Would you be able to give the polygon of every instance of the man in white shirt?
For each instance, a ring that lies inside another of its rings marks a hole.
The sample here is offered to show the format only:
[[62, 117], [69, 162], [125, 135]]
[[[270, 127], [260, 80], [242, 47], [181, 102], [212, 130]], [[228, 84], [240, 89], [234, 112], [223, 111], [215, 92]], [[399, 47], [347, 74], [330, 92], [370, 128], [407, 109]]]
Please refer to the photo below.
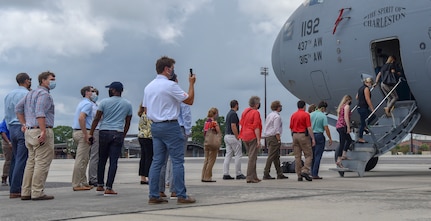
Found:
[[159, 184], [161, 167], [165, 164], [166, 156], [167, 152], [172, 160], [173, 179], [176, 191], [177, 199], [177, 203], [182, 204], [193, 203], [197, 200], [186, 195], [186, 191], [184, 179], [184, 145], [185, 139], [178, 121], [178, 117], [180, 113], [180, 103], [183, 102], [187, 104], [192, 105], [194, 101], [194, 91], [195, 75], [189, 76], [189, 89], [187, 93], [182, 90], [176, 82], [170, 80], [174, 74], [174, 68], [175, 60], [165, 56], [156, 61], [156, 65], [157, 77], [146, 86], [144, 92], [143, 106], [147, 108], [147, 117], [154, 122], [151, 127], [153, 142], [153, 159], [149, 175], [149, 204], [160, 204], [167, 203], [167, 200], [160, 198]]
[[272, 112], [267, 116], [264, 131], [264, 136], [266, 140], [268, 147], [268, 155], [265, 168], [264, 169], [264, 173], [263, 180], [274, 179], [276, 178], [270, 176], [270, 172], [271, 164], [273, 163], [275, 167], [277, 174], [277, 179], [287, 179], [288, 177], [283, 175], [283, 172], [280, 166], [280, 154], [282, 127], [282, 121], [279, 113], [282, 109], [282, 106], [278, 100], [272, 102], [271, 107]]

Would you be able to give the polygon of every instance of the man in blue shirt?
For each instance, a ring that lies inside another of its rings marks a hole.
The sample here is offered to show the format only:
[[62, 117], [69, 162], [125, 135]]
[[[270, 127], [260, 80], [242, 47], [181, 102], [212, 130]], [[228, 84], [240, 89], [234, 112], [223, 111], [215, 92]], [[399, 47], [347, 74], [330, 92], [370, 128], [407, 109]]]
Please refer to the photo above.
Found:
[[93, 88], [90, 86], [86, 86], [81, 89], [81, 94], [83, 98], [76, 108], [73, 124], [73, 137], [74, 141], [78, 144], [77, 147], [74, 167], [72, 177], [72, 186], [74, 191], [90, 190], [92, 188], [87, 182], [86, 171], [89, 160], [90, 152], [90, 143], [88, 140], [88, 134], [93, 118], [93, 103], [90, 99], [93, 93]]
[[318, 105], [318, 109], [310, 114], [311, 121], [313, 132], [315, 139], [315, 146], [312, 147], [313, 152], [313, 156], [311, 168], [311, 174], [313, 179], [322, 179], [322, 177], [318, 176], [319, 169], [322, 156], [324, 151], [325, 145], [325, 137], [322, 133], [325, 131], [329, 139], [329, 145], [332, 145], [332, 140], [329, 128], [328, 126], [327, 117], [324, 113], [326, 111], [327, 105], [326, 101], [321, 101]]
[[[109, 98], [103, 99], [100, 103], [95, 117], [92, 123], [89, 138], [91, 144], [95, 139], [99, 139], [99, 151], [98, 174], [98, 186], [96, 191], [100, 192], [104, 192], [104, 196], [116, 196], [117, 192], [112, 189], [117, 169], [118, 159], [120, 156], [122, 147], [124, 143], [124, 139], [129, 129], [132, 116], [132, 106], [129, 101], [121, 97], [123, 90], [123, 84], [120, 82], [113, 82], [105, 88], [109, 88]], [[105, 191], [104, 184], [105, 168], [108, 158], [110, 161]], [[101, 120], [99, 131], [99, 138], [93, 138], [93, 134], [100, 120]]]
[[10, 198], [21, 198], [21, 189], [23, 177], [24, 172], [28, 155], [28, 151], [25, 142], [24, 134], [22, 131], [22, 126], [17, 117], [15, 113], [15, 109], [16, 105], [31, 89], [31, 79], [27, 73], [20, 73], [16, 76], [16, 80], [19, 86], [19, 87], [13, 90], [7, 94], [4, 100], [5, 107], [5, 120], [10, 133], [11, 140], [12, 144], [12, 157], [9, 175], [10, 175]]
[[7, 128], [6, 122], [7, 121], [3, 120], [0, 125], [0, 131], [2, 139], [2, 146], [4, 158], [5, 159], [3, 167], [2, 182], [2, 186], [7, 186], [7, 178], [9, 177], [10, 167], [12, 156], [12, 144], [11, 144], [9, 131]]

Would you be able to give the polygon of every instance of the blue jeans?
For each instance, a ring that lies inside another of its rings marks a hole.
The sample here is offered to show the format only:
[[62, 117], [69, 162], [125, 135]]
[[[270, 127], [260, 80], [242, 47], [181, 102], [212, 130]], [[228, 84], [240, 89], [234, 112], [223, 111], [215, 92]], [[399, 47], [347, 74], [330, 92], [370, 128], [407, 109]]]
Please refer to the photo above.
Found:
[[[364, 129], [366, 125], [366, 118], [370, 115], [371, 111], [367, 108], [359, 108], [357, 109], [360, 116], [360, 124], [361, 124], [359, 129], [359, 133], [358, 137], [361, 138], [363, 138], [363, 135]], [[374, 120], [376, 116], [373, 114], [368, 121], [367, 124], [369, 124]]]
[[105, 166], [109, 157], [110, 166], [109, 164], [108, 175], [106, 185], [106, 187], [112, 189], [117, 169], [118, 159], [120, 156], [124, 141], [124, 134], [125, 133], [111, 130], [99, 130], [99, 151], [98, 174], [98, 186], [103, 186], [104, 184]]
[[151, 127], [151, 129], [153, 140], [153, 160], [150, 168], [149, 181], [149, 198], [159, 198], [159, 184], [161, 168], [166, 163], [166, 154], [168, 153], [172, 161], [173, 179], [173, 183], [175, 187], [177, 196], [180, 198], [187, 198], [184, 177], [184, 145], [185, 139], [182, 133], [178, 122], [154, 122]]
[[25, 168], [28, 156], [28, 151], [25, 142], [24, 134], [21, 130], [21, 124], [17, 125], [9, 125], [10, 134], [12, 145], [12, 157], [10, 171], [10, 193], [21, 193], [21, 189], [23, 178]]
[[313, 149], [313, 154], [312, 165], [311, 174], [313, 177], [317, 177], [319, 171], [321, 159], [325, 148], [325, 141], [326, 143], [325, 136], [324, 137], [323, 133], [314, 133], [315, 141], [315, 146], [311, 149]]

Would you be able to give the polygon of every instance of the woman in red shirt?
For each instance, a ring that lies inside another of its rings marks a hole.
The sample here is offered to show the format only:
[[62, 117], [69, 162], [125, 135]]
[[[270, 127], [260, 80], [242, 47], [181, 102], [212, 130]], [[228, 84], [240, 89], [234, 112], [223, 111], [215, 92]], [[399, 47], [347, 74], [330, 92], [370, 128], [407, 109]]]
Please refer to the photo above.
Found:
[[260, 98], [256, 96], [252, 96], [249, 101], [249, 108], [244, 109], [240, 122], [241, 128], [239, 138], [243, 140], [245, 144], [248, 155], [249, 160], [248, 161], [246, 181], [248, 183], [257, 183], [261, 181], [257, 176], [256, 168], [257, 154], [261, 144], [260, 143], [261, 138], [262, 124], [260, 114], [258, 110], [260, 107]]

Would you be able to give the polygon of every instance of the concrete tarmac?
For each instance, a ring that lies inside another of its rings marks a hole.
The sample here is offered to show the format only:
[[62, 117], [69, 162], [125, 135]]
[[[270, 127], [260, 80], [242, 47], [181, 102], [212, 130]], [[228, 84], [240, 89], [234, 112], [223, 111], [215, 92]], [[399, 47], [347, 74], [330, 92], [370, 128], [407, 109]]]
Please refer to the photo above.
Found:
[[[19, 199], [9, 199], [9, 187], [0, 186], [0, 221], [17, 220], [83, 220], [90, 221], [101, 220], [105, 221], [118, 220], [149, 220], [153, 221], [170, 220], [180, 221], [215, 220], [253, 221], [262, 220], [320, 220], [324, 221], [387, 220], [397, 220], [420, 221], [431, 220], [431, 173], [429, 169], [431, 162], [431, 156], [384, 156], [380, 158], [379, 163], [372, 171], [366, 172], [364, 177], [358, 177], [357, 173], [345, 173], [345, 177], [340, 177], [338, 173], [328, 169], [335, 167], [332, 156], [328, 155], [323, 160], [319, 174], [324, 179], [318, 180], [298, 182], [296, 174], [287, 172], [288, 180], [264, 180], [259, 183], [247, 183], [243, 180], [222, 180], [223, 156], [218, 158], [213, 170], [213, 179], [218, 181], [214, 183], [201, 183], [202, 158], [187, 158], [185, 162], [187, 193], [198, 200], [195, 204], [185, 205], [177, 205], [176, 200], [169, 200], [168, 204], [148, 205], [148, 185], [140, 185], [138, 173], [139, 159], [120, 159], [116, 178], [113, 189], [118, 192], [118, 196], [106, 197], [97, 194], [95, 190], [73, 192], [71, 185], [71, 178], [74, 161], [70, 159], [54, 160], [49, 173], [45, 192], [49, 195], [54, 195], [56, 199], [45, 201], [23, 201]], [[258, 176], [262, 176], [266, 157], [259, 157], [257, 164]], [[246, 173], [247, 157], [242, 158], [242, 171]], [[292, 161], [293, 157], [282, 157], [282, 161]], [[230, 168], [232, 176], [234, 166], [232, 161]], [[276, 176], [273, 166], [271, 175]], [[0, 161], [1, 167], [4, 161]]]

